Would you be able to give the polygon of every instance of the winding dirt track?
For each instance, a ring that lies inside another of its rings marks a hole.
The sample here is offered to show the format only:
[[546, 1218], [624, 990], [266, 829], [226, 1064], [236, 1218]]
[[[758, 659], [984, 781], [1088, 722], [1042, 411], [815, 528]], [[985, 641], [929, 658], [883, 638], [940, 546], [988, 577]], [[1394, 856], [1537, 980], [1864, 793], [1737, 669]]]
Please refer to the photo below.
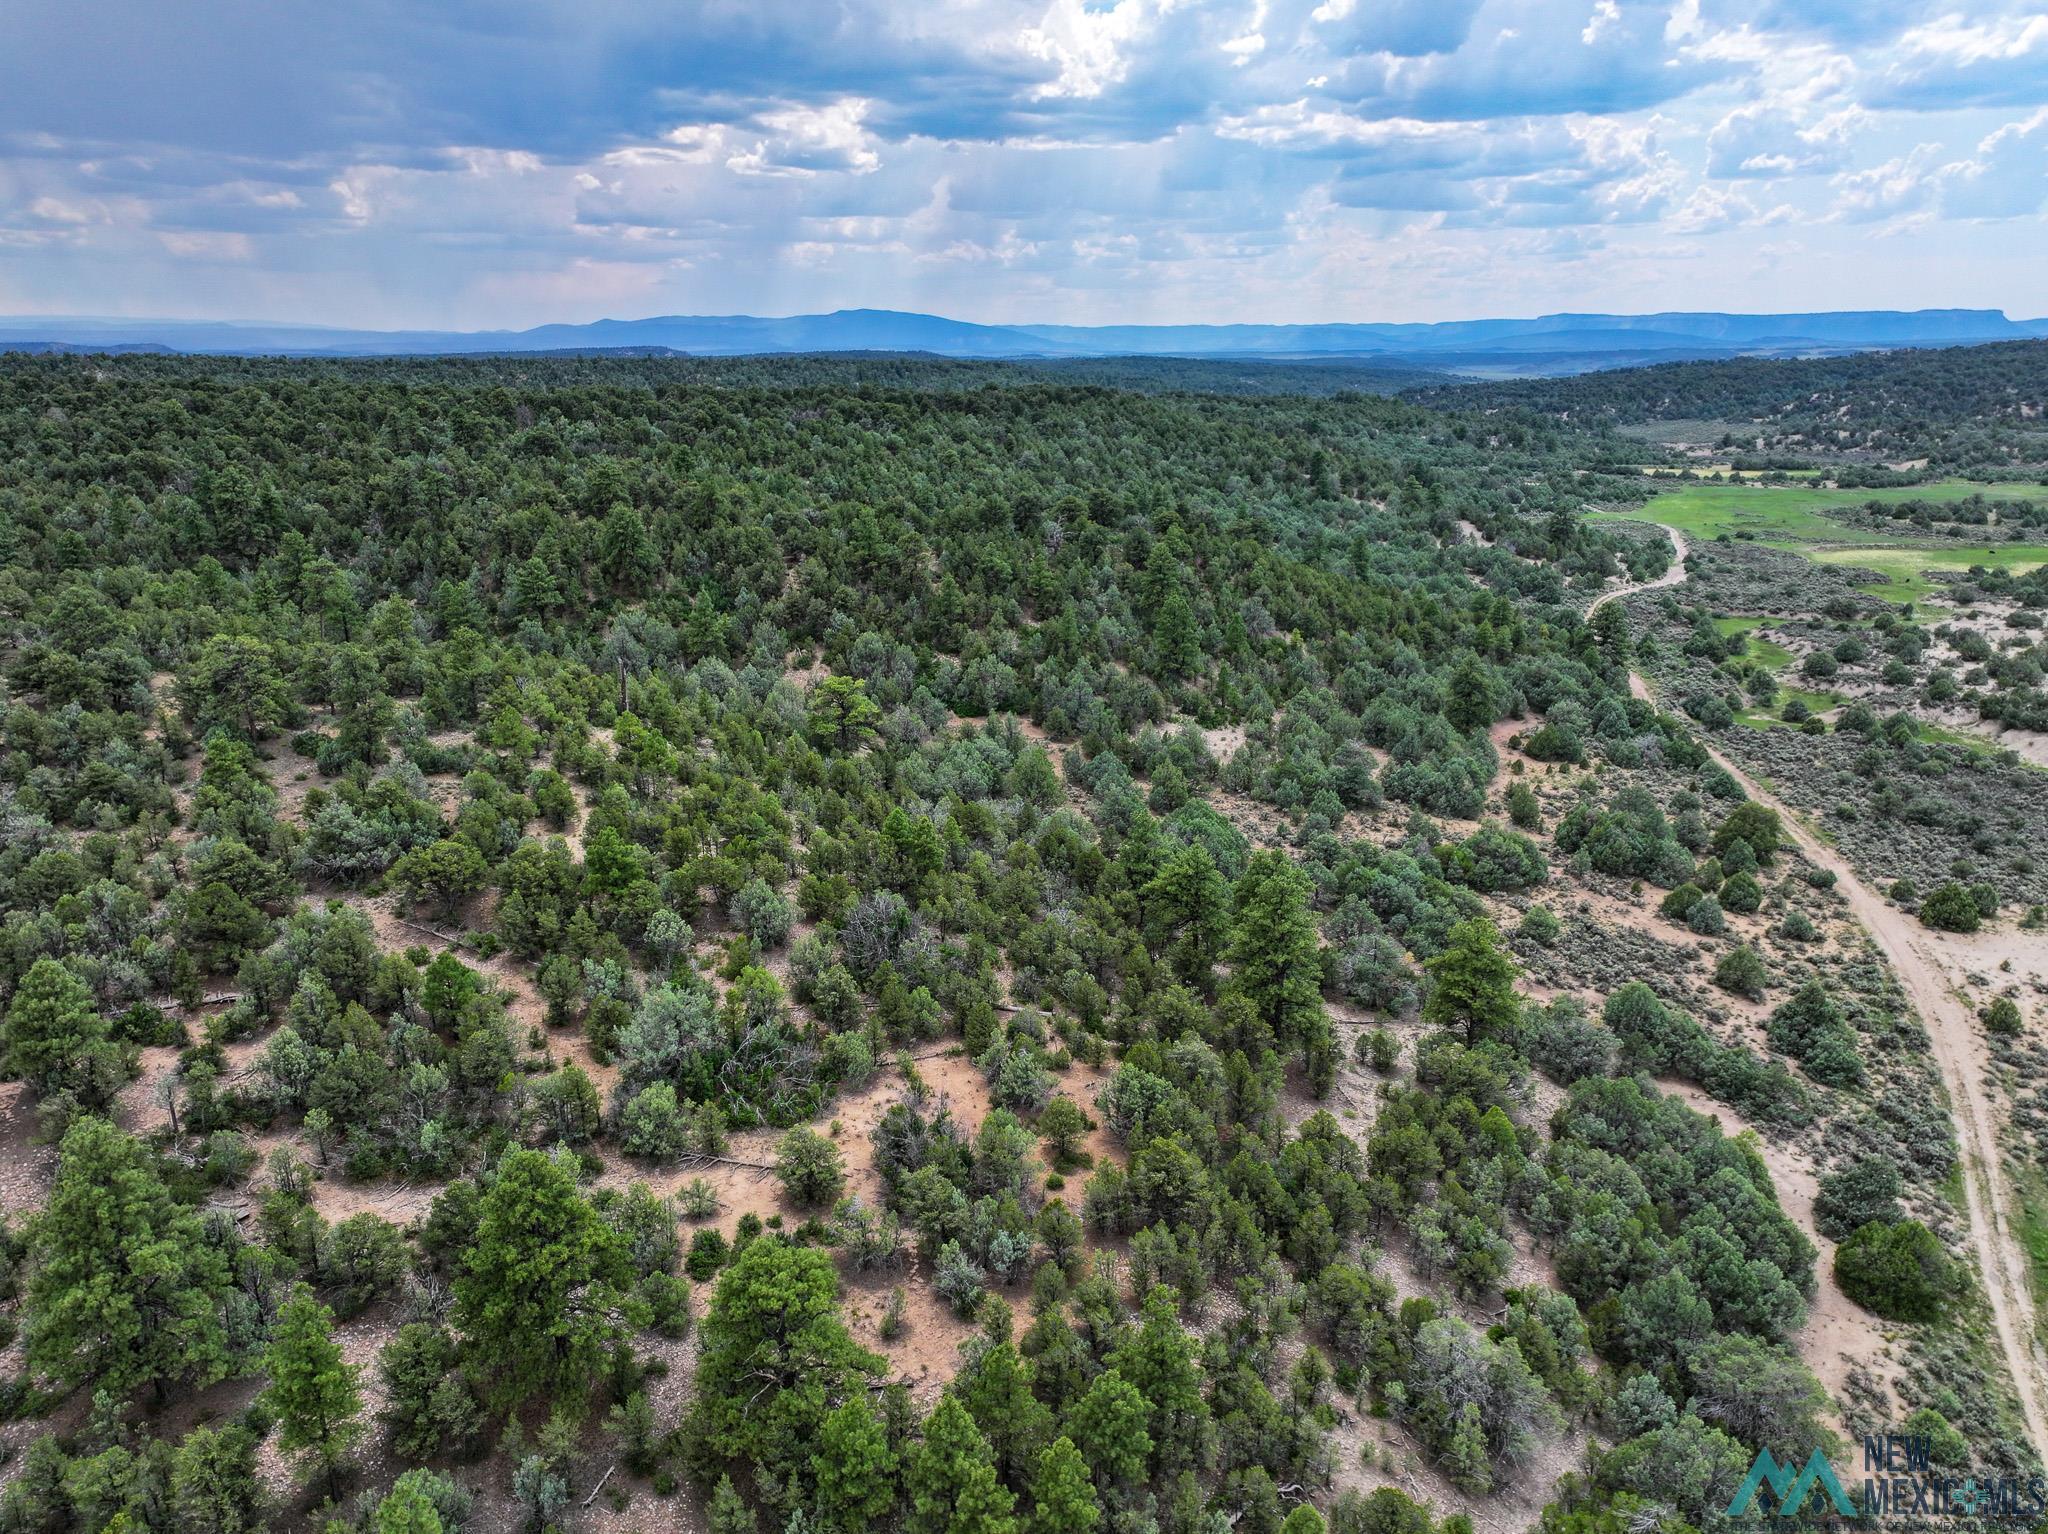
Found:
[[[2043, 1403], [2044, 1360], [2038, 1340], [2028, 1258], [2014, 1230], [2000, 1144], [1998, 1114], [1987, 1087], [1990, 1065], [1971, 1007], [1953, 977], [1962, 966], [1960, 951], [1943, 935], [1921, 926], [1868, 887], [1843, 857], [1816, 835], [1793, 811], [1707, 742], [1708, 753], [1758, 802], [1777, 810], [1789, 836], [1810, 861], [1834, 874], [1853, 914], [1888, 958], [1930, 1037], [1933, 1055], [1948, 1094], [1960, 1151], [1970, 1236], [1999, 1340], [2035, 1453], [2048, 1460], [2048, 1410]], [[1672, 566], [1655, 580], [1618, 587], [1597, 597], [1587, 612], [1639, 591], [1678, 585], [1686, 578], [1687, 542], [1678, 531], [1667, 527], [1676, 554]], [[1647, 700], [1654, 698], [1646, 679], [1631, 671], [1630, 691]]]

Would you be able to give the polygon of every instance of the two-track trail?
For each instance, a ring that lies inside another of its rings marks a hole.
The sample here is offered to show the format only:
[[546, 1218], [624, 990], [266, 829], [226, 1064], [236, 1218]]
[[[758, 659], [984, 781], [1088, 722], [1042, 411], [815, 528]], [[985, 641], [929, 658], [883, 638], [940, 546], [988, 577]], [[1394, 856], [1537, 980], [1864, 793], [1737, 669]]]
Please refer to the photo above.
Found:
[[[1931, 1039], [1931, 1049], [1948, 1096], [1959, 1147], [1971, 1242], [2000, 1344], [2035, 1454], [2048, 1461], [2048, 1410], [2043, 1403], [2044, 1360], [2038, 1343], [2029, 1258], [2015, 1230], [1999, 1137], [1999, 1117], [1987, 1086], [1991, 1065], [1972, 1010], [1955, 978], [1965, 965], [1952, 940], [1907, 916], [1865, 883], [1847, 861], [1780, 800], [1709, 743], [1702, 744], [1753, 800], [1777, 811], [1788, 835], [1811, 862], [1833, 874], [1850, 910], [1886, 956]], [[1674, 563], [1656, 580], [1617, 587], [1596, 598], [1587, 612], [1639, 591], [1678, 585], [1686, 578], [1687, 542], [1676, 529], [1666, 528], [1675, 550]], [[1654, 699], [1648, 681], [1632, 670], [1629, 684], [1636, 697]]]

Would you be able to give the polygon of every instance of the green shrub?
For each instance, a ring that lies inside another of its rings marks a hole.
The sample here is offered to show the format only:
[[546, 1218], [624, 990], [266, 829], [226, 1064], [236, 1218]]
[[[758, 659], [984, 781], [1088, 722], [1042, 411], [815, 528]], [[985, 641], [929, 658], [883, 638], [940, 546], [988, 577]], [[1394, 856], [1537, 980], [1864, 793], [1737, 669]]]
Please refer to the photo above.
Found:
[[1780, 845], [1783, 834], [1782, 822], [1776, 810], [1751, 802], [1744, 802], [1731, 811], [1714, 831], [1711, 845], [1715, 853], [1725, 857], [1737, 840], [1746, 842], [1757, 863], [1767, 865], [1771, 863]]
[[1511, 822], [1518, 828], [1525, 831], [1537, 829], [1541, 823], [1540, 805], [1536, 795], [1527, 783], [1517, 782], [1510, 786], [1507, 796], [1507, 806]]
[[1792, 911], [1787, 913], [1777, 927], [1777, 935], [1786, 941], [1813, 942], [1820, 937], [1819, 930], [1804, 912]]
[[1845, 1087], [1861, 1082], [1863, 1074], [1857, 1034], [1818, 978], [1807, 980], [1793, 996], [1774, 1010], [1766, 1024], [1767, 1038], [1773, 1047], [1799, 1060], [1810, 1076], [1826, 1085]]
[[1746, 944], [1739, 944], [1721, 957], [1714, 971], [1714, 983], [1722, 989], [1752, 1000], [1761, 1000], [1768, 982], [1768, 972], [1761, 958]]
[[1887, 1157], [1868, 1155], [1822, 1177], [1814, 1204], [1815, 1225], [1821, 1234], [1840, 1242], [1862, 1227], [1873, 1223], [1892, 1224], [1901, 1218], [1898, 1197], [1903, 1183], [1897, 1165]]
[[1583, 745], [1575, 731], [1547, 722], [1531, 735], [1523, 748], [1525, 754], [1535, 760], [1583, 765], [1586, 759]]
[[1719, 892], [1718, 899], [1725, 910], [1743, 914], [1753, 914], [1759, 910], [1763, 902], [1763, 889], [1754, 876], [1747, 872], [1736, 872], [1727, 879]]
[[1395, 1037], [1385, 1028], [1374, 1028], [1360, 1038], [1358, 1048], [1360, 1058], [1368, 1062], [1373, 1070], [1382, 1074], [1391, 1073], [1399, 1058], [1399, 1044]]
[[1659, 907], [1660, 915], [1672, 920], [1683, 922], [1693, 908], [1704, 896], [1704, 892], [1698, 884], [1689, 881], [1680, 885], [1665, 896]]
[[843, 1161], [837, 1149], [828, 1139], [808, 1129], [798, 1128], [789, 1131], [778, 1144], [775, 1172], [790, 1199], [800, 1207], [822, 1207], [833, 1201], [844, 1185]]
[[1971, 1462], [1972, 1454], [1968, 1439], [1954, 1427], [1944, 1414], [1931, 1406], [1923, 1406], [1909, 1415], [1904, 1424], [1905, 1432], [1926, 1438], [1928, 1442], [1930, 1459], [1937, 1466], [1950, 1469], [1967, 1469]]
[[1955, 1287], [1954, 1269], [1937, 1236], [1919, 1221], [1907, 1220], [1894, 1223], [1872, 1222], [1857, 1229], [1836, 1251], [1834, 1277], [1846, 1295], [1860, 1305], [1887, 1319], [1918, 1322], [1935, 1320]]
[[1993, 999], [1984, 1009], [1982, 1015], [1987, 1030], [1995, 1035], [2006, 1037], [2016, 1036], [2022, 1031], [2023, 1018], [2017, 1005], [2011, 997], [2001, 996]]
[[1932, 891], [1920, 907], [1919, 916], [1924, 925], [1939, 930], [1963, 934], [1976, 932], [1981, 925], [1982, 913], [1978, 902], [1969, 889], [1952, 880]]
[[1682, 703], [1685, 712], [1707, 730], [1721, 730], [1733, 724], [1734, 716], [1725, 700], [1718, 694], [1702, 691], [1688, 696]]
[[702, 1228], [694, 1233], [685, 1261], [685, 1269], [689, 1277], [701, 1283], [712, 1279], [724, 1265], [729, 1255], [729, 1244], [722, 1232], [715, 1228]]
[[1544, 905], [1538, 904], [1531, 907], [1524, 917], [1519, 929], [1521, 935], [1540, 946], [1548, 947], [1555, 942], [1561, 930], [1561, 925], [1555, 915]]

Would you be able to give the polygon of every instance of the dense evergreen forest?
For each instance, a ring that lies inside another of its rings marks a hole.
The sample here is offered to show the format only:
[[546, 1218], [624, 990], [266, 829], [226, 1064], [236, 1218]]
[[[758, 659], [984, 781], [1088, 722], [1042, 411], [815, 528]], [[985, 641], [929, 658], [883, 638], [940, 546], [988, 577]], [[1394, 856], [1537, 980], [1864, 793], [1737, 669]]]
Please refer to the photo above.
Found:
[[[1620, 443], [1498, 388], [1458, 402], [1186, 392], [1174, 367], [1091, 383], [912, 359], [264, 361], [61, 357], [0, 360], [0, 1005], [7, 1090], [2, 1534], [708, 1528], [715, 1534], [1465, 1534], [1496, 1508], [1555, 1534], [1714, 1530], [1758, 1447], [1799, 1459], [1862, 1418], [1801, 1340], [1827, 1251], [1854, 1311], [1929, 1339], [1898, 1399], [1964, 1463], [2028, 1465], [2002, 1382], [1966, 1328], [1970, 1281], [1943, 1254], [1955, 1150], [1935, 1091], [1880, 1092], [1858, 1062], [1881, 1038], [1912, 1065], [1917, 1026], [1826, 888], [1679, 718], [1629, 692], [1630, 620], [1592, 595], [1666, 570], [1666, 540], [1580, 514], [1644, 496]], [[1763, 1147], [1699, 1104], [1782, 1129], [1831, 1125], [1819, 1200], [1782, 1201]], [[1763, 396], [1706, 364], [1674, 371], [1729, 407]]]
[[1419, 389], [1412, 397], [1458, 410], [1525, 410], [1590, 424], [1695, 421], [1726, 423], [1726, 446], [1749, 451], [1846, 454], [1905, 460], [1929, 459], [1938, 466], [2000, 473], [2048, 462], [2048, 341], [2025, 341], [1922, 351], [1909, 350], [1810, 360], [1737, 359], [1588, 373], [1567, 379], [1535, 379], [1467, 386], [1441, 385]]

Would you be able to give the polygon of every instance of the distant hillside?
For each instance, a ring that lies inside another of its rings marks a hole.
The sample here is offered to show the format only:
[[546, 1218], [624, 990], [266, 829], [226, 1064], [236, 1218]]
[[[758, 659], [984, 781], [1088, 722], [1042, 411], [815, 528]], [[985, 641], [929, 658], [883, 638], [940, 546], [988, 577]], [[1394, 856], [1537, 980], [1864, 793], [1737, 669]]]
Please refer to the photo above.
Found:
[[916, 313], [864, 309], [774, 318], [750, 316], [673, 316], [546, 325], [519, 331], [379, 331], [260, 323], [53, 317], [0, 319], [6, 346], [108, 350], [144, 347], [225, 355], [382, 356], [557, 352], [684, 353], [701, 356], [860, 352], [928, 354], [957, 359], [1046, 359], [1127, 356], [1389, 363], [1428, 370], [1503, 375], [1552, 374], [1683, 359], [1836, 354], [1884, 348], [1970, 345], [2048, 336], [2048, 321], [2012, 321], [1999, 311], [1946, 309], [1767, 315], [1674, 312], [1644, 315], [1567, 314], [1426, 324], [1196, 325], [1144, 326], [987, 325]]
[[[1358, 393], [1390, 396], [1460, 376], [1377, 360], [1340, 358], [1318, 361], [1127, 357], [993, 361], [947, 358], [928, 353], [854, 352], [690, 356], [661, 348], [555, 349], [521, 353], [485, 352], [438, 355], [352, 355], [310, 359], [255, 355], [190, 357], [151, 346], [129, 366], [139, 374], [158, 367], [168, 377], [202, 366], [207, 377], [232, 378], [261, 386], [287, 376], [320, 376], [449, 388], [489, 384], [533, 390], [603, 387], [653, 390], [680, 387], [797, 392], [821, 388], [876, 388], [938, 393], [1052, 386], [1108, 389], [1148, 395], [1184, 393], [1239, 397], [1323, 396]], [[21, 357], [92, 356], [69, 344], [36, 343], [28, 348], [0, 346], [0, 375], [11, 365], [33, 366]]]
[[0, 354], [13, 352], [31, 355], [126, 355], [141, 354], [174, 355], [174, 348], [155, 342], [102, 343], [88, 342], [73, 342], [41, 338], [19, 339], [0, 337]]
[[1967, 466], [2029, 467], [2048, 463], [2048, 341], [2018, 342], [1799, 360], [1747, 359], [1691, 362], [1578, 376], [1426, 387], [1409, 395], [1424, 404], [1449, 409], [1522, 409], [1583, 423], [1724, 422], [1730, 445], [1749, 451], [1848, 452]]
[[1014, 363], [1014, 370], [1040, 378], [1153, 393], [1182, 392], [1240, 395], [1329, 395], [1351, 390], [1385, 394], [1443, 385], [1447, 380], [1463, 381], [1462, 376], [1396, 360], [1373, 358], [1259, 359], [1133, 355]]
[[2013, 322], [1995, 310], [1927, 310], [1910, 312], [1876, 311], [1771, 315], [1664, 313], [1643, 315], [1559, 314], [1529, 319], [1483, 319], [1432, 324], [1371, 324], [1087, 327], [1023, 326], [1016, 328], [1052, 343], [1132, 354], [1269, 355], [1331, 353], [1425, 355], [1486, 353], [1620, 351], [1625, 352], [1770, 353], [1985, 342], [2048, 334], [2048, 322]]

